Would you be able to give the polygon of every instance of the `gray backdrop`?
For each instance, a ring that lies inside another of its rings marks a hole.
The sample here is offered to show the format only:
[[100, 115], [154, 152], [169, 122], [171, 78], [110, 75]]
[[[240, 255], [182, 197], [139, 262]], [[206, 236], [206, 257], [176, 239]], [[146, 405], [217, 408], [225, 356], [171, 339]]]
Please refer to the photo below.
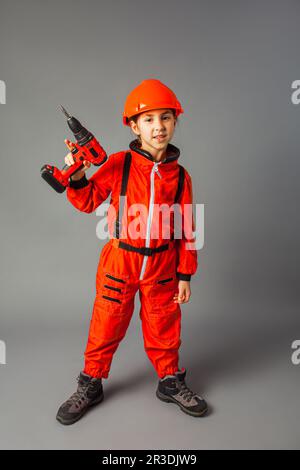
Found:
[[[291, 83], [299, 77], [299, 1], [142, 1], [77, 1], [0, 0], [0, 78], [7, 86], [6, 104], [0, 104], [1, 160], [1, 310], [0, 339], [6, 343], [6, 365], [0, 365], [0, 447], [8, 449], [73, 449], [77, 448], [112, 449], [299, 448], [300, 421], [299, 386], [300, 367], [291, 362], [291, 343], [300, 337], [299, 304], [299, 201], [300, 107], [291, 103]], [[205, 247], [199, 251], [199, 270], [192, 280], [192, 300], [183, 306], [181, 365], [187, 368], [187, 384], [208, 400], [212, 410], [207, 417], [196, 419], [182, 413], [178, 407], [160, 402], [155, 395], [157, 376], [143, 349], [138, 298], [130, 327], [114, 358], [109, 379], [104, 381], [105, 401], [72, 426], [63, 426], [54, 419], [59, 405], [75, 390], [76, 378], [83, 365], [83, 357], [95, 293], [95, 274], [103, 242], [96, 237], [97, 215], [80, 213], [63, 196], [54, 192], [40, 177], [40, 167], [47, 162], [61, 167], [67, 151], [63, 138], [72, 138], [59, 107], [60, 102], [95, 134], [109, 154], [127, 148], [133, 136], [122, 124], [123, 105], [128, 92], [145, 78], [159, 78], [175, 91], [185, 110], [172, 142], [181, 149], [180, 161], [193, 176], [194, 202], [205, 204]]]

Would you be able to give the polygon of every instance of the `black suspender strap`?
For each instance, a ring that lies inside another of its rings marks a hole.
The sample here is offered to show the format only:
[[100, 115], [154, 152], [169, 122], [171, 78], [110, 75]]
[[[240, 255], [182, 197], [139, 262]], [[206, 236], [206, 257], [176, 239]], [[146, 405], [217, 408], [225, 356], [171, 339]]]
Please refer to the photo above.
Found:
[[121, 191], [121, 195], [124, 196], [126, 195], [127, 186], [128, 182], [130, 166], [131, 166], [131, 161], [132, 157], [130, 152], [127, 152], [125, 156], [124, 162], [123, 173]]
[[[121, 191], [120, 196], [125, 196], [126, 194], [129, 175], [132, 157], [130, 152], [127, 152], [124, 159], [123, 173], [122, 178]], [[119, 239], [120, 233], [120, 227], [122, 219], [124, 207], [123, 206], [123, 199], [119, 202], [122, 203], [121, 212], [119, 206], [118, 214], [116, 220], [115, 234], [115, 238]]]
[[178, 163], [179, 169], [179, 174], [177, 190], [175, 198], [175, 203], [179, 202], [183, 190], [184, 180], [184, 168], [180, 165]]
[[[183, 191], [184, 181], [185, 172], [184, 167], [178, 164], [179, 168], [179, 175], [178, 180], [177, 191], [175, 197], [175, 203], [179, 203], [180, 199], [181, 196]], [[171, 240], [174, 240], [174, 230], [173, 233], [171, 237]], [[174, 229], [175, 231], [175, 228]]]

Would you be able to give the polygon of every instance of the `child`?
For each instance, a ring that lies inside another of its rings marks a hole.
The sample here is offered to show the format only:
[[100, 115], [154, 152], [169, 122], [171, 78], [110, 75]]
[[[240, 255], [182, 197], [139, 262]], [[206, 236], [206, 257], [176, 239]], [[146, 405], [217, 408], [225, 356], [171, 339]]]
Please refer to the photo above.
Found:
[[[78, 210], [91, 213], [111, 194], [110, 209], [108, 213], [108, 228], [113, 235], [102, 249], [96, 276], [96, 294], [85, 353], [85, 366], [77, 378], [78, 390], [59, 408], [56, 418], [63, 424], [71, 424], [80, 419], [89, 407], [103, 400], [102, 378], [108, 377], [113, 355], [125, 335], [134, 310], [134, 298], [138, 289], [141, 305], [140, 313], [145, 350], [157, 373], [159, 379], [156, 396], [163, 401], [175, 403], [185, 412], [193, 416], [202, 416], [208, 409], [204, 399], [192, 392], [185, 383], [186, 369], [178, 369], [181, 322], [180, 304], [190, 301], [190, 279], [197, 269], [197, 253], [195, 249], [187, 249], [186, 243], [194, 241], [193, 237], [185, 237], [187, 217], [183, 217], [182, 238], [174, 237], [174, 215], [159, 227], [160, 216], [156, 213], [161, 203], [170, 208], [175, 203], [179, 204], [184, 215], [184, 204], [192, 204], [192, 184], [190, 175], [178, 162], [180, 152], [178, 148], [169, 143], [173, 135], [178, 116], [183, 110], [174, 93], [158, 79], [148, 79], [140, 83], [128, 96], [123, 115], [123, 123], [131, 128], [138, 138], [129, 143], [130, 150], [112, 154], [88, 181], [84, 173], [90, 166], [90, 162], [84, 162], [84, 168], [73, 175], [67, 190], [67, 198]], [[124, 233], [125, 219], [130, 217], [130, 212], [138, 204], [140, 209], [140, 225], [143, 229], [141, 236], [136, 236], [129, 222]], [[69, 166], [75, 162], [70, 152], [64, 160]], [[67, 144], [70, 150], [73, 144], [66, 139]], [[122, 201], [126, 195], [125, 208]]]

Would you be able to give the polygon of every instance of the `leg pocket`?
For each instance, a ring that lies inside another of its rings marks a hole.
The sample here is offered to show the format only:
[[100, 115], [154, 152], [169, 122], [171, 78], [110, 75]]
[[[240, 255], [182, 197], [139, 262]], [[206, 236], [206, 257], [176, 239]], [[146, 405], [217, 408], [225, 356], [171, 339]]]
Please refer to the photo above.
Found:
[[175, 273], [171, 273], [159, 277], [155, 280], [151, 287], [150, 291], [151, 307], [151, 315], [157, 315], [162, 316], [167, 315], [177, 310], [177, 305], [174, 301], [174, 296], [178, 289], [178, 280]]
[[101, 298], [103, 304], [107, 310], [109, 312], [113, 314], [122, 314], [124, 311], [124, 306], [128, 289], [128, 283], [129, 277], [128, 275], [116, 274], [112, 272], [103, 271], [101, 275], [100, 285], [97, 291], [98, 298]]

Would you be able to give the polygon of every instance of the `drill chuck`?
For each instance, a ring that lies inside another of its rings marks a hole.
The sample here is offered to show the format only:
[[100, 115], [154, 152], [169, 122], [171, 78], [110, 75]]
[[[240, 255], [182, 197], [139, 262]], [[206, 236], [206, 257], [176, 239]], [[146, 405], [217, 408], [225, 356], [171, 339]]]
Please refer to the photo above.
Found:
[[63, 112], [67, 118], [67, 122], [70, 129], [74, 135], [77, 141], [80, 145], [84, 145], [88, 142], [93, 138], [93, 135], [84, 127], [82, 125], [77, 119], [69, 114], [61, 104], [62, 113]]

